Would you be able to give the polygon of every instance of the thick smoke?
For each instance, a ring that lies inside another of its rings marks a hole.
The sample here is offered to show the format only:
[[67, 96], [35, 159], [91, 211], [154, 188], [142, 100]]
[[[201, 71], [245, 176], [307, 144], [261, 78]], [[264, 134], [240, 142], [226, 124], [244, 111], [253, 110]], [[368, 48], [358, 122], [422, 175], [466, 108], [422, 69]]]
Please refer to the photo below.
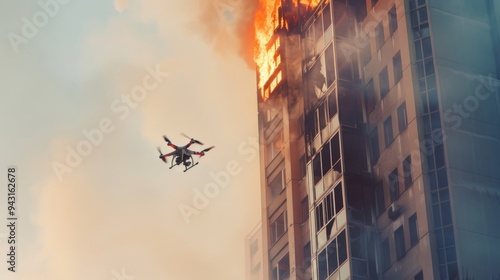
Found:
[[259, 0], [193, 0], [194, 11], [197, 15], [189, 26], [192, 31], [201, 35], [205, 41], [212, 45], [216, 52], [220, 54], [235, 53], [241, 56], [248, 65], [253, 68], [255, 64], [253, 60], [255, 41], [254, 17], [259, 4]]

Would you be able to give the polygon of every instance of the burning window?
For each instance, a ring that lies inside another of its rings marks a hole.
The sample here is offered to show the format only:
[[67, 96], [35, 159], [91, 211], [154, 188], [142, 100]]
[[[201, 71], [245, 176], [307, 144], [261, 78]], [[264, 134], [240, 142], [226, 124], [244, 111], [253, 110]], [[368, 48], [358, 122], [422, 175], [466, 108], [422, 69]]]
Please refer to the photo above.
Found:
[[278, 86], [282, 79], [282, 74], [276, 74], [282, 61], [280, 48], [281, 44], [280, 38], [276, 31], [294, 32], [292, 30], [298, 30], [299, 19], [309, 14], [317, 5], [321, 1], [317, 0], [310, 0], [308, 4], [300, 3], [295, 0], [282, 0], [280, 1], [260, 1], [260, 5], [255, 15], [255, 23], [254, 21], [256, 44], [254, 50], [254, 59], [256, 63], [258, 71], [258, 89], [263, 100], [266, 100]]

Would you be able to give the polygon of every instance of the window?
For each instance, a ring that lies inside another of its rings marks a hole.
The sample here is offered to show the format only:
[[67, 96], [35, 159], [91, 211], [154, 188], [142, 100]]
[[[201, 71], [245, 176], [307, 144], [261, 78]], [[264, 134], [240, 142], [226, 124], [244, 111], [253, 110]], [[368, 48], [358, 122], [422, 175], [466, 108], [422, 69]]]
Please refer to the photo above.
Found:
[[398, 174], [398, 170], [397, 168], [393, 170], [389, 176], [388, 180], [389, 184], [389, 187], [391, 202], [394, 202], [397, 198], [399, 195], [399, 185]]
[[395, 242], [396, 254], [397, 259], [400, 259], [404, 254], [406, 250], [405, 248], [404, 229], [402, 224], [394, 233]]
[[302, 222], [304, 223], [308, 220], [309, 216], [309, 209], [308, 196], [307, 196], [301, 201], [302, 215]]
[[269, 190], [271, 194], [272, 199], [276, 198], [282, 191], [285, 187], [283, 178], [284, 174], [283, 170], [280, 172], [279, 172], [277, 176], [268, 184]]
[[271, 278], [273, 280], [282, 280], [287, 279], [290, 273], [289, 254], [288, 256], [288, 252], [278, 263], [274, 268], [272, 271]]
[[406, 105], [404, 101], [398, 108], [397, 110], [398, 120], [398, 126], [400, 134], [408, 125], [407, 114]]
[[370, 79], [365, 88], [365, 100], [367, 111], [370, 112], [374, 110], [377, 101], [376, 99], [374, 86], [373, 81], [373, 79]]
[[326, 145], [324, 145], [321, 151], [322, 165], [322, 171], [323, 169], [322, 175], [325, 176], [327, 172], [331, 169], [331, 159], [330, 146], [328, 142]]
[[328, 97], [328, 103], [329, 117], [330, 119], [334, 117], [337, 113], [337, 105], [336, 94], [336, 90], [332, 91]]
[[318, 204], [315, 209], [316, 219], [316, 231], [319, 231], [325, 225], [324, 216], [324, 207], [323, 202], [322, 202]]
[[380, 95], [381, 97], [382, 98], [383, 98], [388, 94], [390, 89], [389, 87], [388, 72], [387, 67], [385, 67], [379, 74]]
[[379, 23], [375, 29], [376, 41], [377, 50], [378, 49], [380, 49], [384, 43], [385, 42], [385, 38], [383, 26], [383, 22]]
[[332, 165], [336, 171], [342, 172], [340, 168], [335, 168], [338, 162], [340, 167], [340, 161], [339, 163], [340, 157], [340, 151], [339, 134], [337, 134], [331, 139], [330, 143], [331, 149], [331, 155]]
[[393, 138], [392, 119], [390, 115], [384, 122], [384, 133], [385, 147], [388, 147], [392, 142], [394, 138]]
[[399, 51], [393, 58], [394, 77], [395, 84], [397, 84], [399, 82], [403, 75], [403, 74], [401, 55]]
[[258, 250], [258, 240], [255, 240], [251, 242], [250, 249], [250, 255], [253, 256]]
[[281, 151], [281, 150], [283, 143], [283, 132], [279, 132], [269, 144], [268, 142], [266, 149], [267, 157], [267, 163], [269, 164]]
[[325, 280], [330, 275], [334, 273], [343, 262], [347, 259], [346, 240], [345, 230], [343, 230], [337, 237], [331, 241], [326, 248], [321, 251], [317, 258], [318, 262], [318, 272], [320, 280]]
[[340, 154], [339, 137], [337, 133], [329, 142], [325, 144], [321, 150], [314, 156], [313, 160], [313, 164], [314, 184], [318, 183], [324, 175], [328, 173], [332, 167], [336, 171], [341, 172], [340, 158]]
[[336, 213], [343, 209], [343, 198], [342, 183], [339, 183], [335, 188], [334, 190], [335, 194], [335, 207]]
[[403, 162], [403, 168], [404, 184], [405, 188], [407, 188], [411, 186], [413, 179], [412, 181], [411, 160], [411, 156], [408, 156]]
[[385, 210], [385, 203], [384, 192], [383, 183], [381, 182], [379, 182], [376, 187], [375, 191], [376, 199], [376, 214], [379, 215]]
[[307, 269], [311, 264], [311, 251], [310, 242], [309, 242], [304, 246], [303, 250], [304, 260], [304, 264], [303, 268]]
[[409, 222], [410, 240], [410, 245], [413, 246], [417, 243], [419, 239], [418, 232], [418, 225], [417, 214], [415, 213], [409, 218]]
[[398, 26], [398, 21], [397, 17], [396, 6], [394, 5], [389, 12], [388, 19], [389, 17], [389, 25], [390, 35], [393, 35], [396, 30], [397, 30]]
[[381, 244], [381, 262], [382, 270], [384, 271], [388, 268], [389, 268], [391, 262], [390, 258], [390, 254], [389, 241], [387, 237]]
[[325, 51], [325, 58], [326, 78], [327, 88], [328, 88], [332, 85], [335, 80], [335, 70], [334, 57], [333, 44], [330, 44]]
[[270, 228], [270, 237], [271, 245], [275, 243], [284, 235], [287, 230], [286, 214], [286, 210], [282, 213], [281, 213], [275, 221], [271, 223]]
[[315, 209], [316, 217], [316, 231], [320, 231], [324, 226], [334, 219], [335, 215], [343, 208], [342, 185], [340, 184], [335, 187], [335, 189], [325, 196], [321, 202], [317, 205]]
[[306, 176], [306, 170], [307, 172], [306, 163], [305, 155], [302, 155], [299, 160], [299, 176], [301, 180]]
[[316, 125], [317, 124], [319, 123], [319, 127], [320, 131], [326, 127], [327, 120], [326, 111], [326, 106], [325, 102], [324, 102], [320, 104], [317, 110], [317, 118], [315, 121]]
[[380, 155], [379, 146], [378, 135], [378, 131], [376, 127], [372, 133], [371, 132], [370, 139], [370, 148], [371, 163], [375, 165], [378, 160]]

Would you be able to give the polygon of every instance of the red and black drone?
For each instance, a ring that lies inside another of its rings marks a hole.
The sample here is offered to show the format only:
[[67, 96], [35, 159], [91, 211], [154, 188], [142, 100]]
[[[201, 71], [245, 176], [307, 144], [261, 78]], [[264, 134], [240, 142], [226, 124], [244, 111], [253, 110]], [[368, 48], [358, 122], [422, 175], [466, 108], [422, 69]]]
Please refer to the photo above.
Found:
[[167, 164], [167, 157], [172, 156], [171, 165], [168, 169], [171, 169], [176, 166], [182, 164], [185, 166], [185, 172], [195, 166], [200, 162], [194, 162], [193, 155], [201, 157], [205, 155], [205, 153], [214, 148], [215, 146], [210, 147], [198, 152], [187, 149], [193, 144], [205, 145], [203, 143], [182, 133], [181, 135], [190, 139], [189, 143], [184, 146], [177, 146], [173, 144], [166, 136], [162, 136], [167, 143], [167, 145], [175, 150], [169, 153], [163, 154], [158, 146], [158, 150], [160, 154], [159, 158], [163, 160]]

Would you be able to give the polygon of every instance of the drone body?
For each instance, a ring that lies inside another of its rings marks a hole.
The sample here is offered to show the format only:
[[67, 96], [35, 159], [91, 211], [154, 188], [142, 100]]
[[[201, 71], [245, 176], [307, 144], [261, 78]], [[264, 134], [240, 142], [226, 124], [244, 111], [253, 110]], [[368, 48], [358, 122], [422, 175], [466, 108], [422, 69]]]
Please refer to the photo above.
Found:
[[164, 140], [166, 141], [168, 146], [175, 150], [171, 152], [164, 155], [161, 151], [159, 147], [158, 150], [160, 154], [159, 158], [163, 160], [167, 164], [167, 157], [172, 157], [170, 169], [178, 165], [183, 164], [185, 168], [184, 171], [185, 172], [198, 164], [200, 162], [195, 162], [193, 156], [194, 155], [201, 157], [205, 155], [205, 153], [214, 148], [214, 145], [199, 152], [190, 150], [189, 148], [192, 144], [196, 144], [203, 145], [203, 143], [184, 134], [182, 135], [190, 139], [189, 143], [183, 146], [179, 146], [175, 145], [165, 136], [163, 136]]

